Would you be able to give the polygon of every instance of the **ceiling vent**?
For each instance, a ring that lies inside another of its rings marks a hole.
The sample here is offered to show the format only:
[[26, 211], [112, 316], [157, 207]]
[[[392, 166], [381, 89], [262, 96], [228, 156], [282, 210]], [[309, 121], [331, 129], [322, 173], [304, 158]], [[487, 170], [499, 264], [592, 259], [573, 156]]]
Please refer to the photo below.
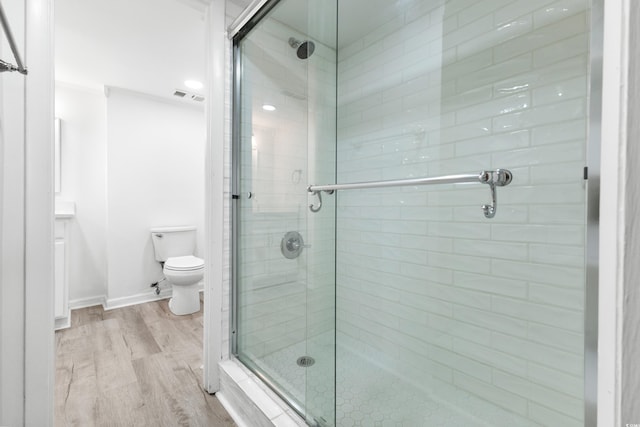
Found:
[[203, 102], [205, 99], [205, 97], [201, 95], [195, 93], [191, 93], [183, 90], [177, 89], [176, 89], [173, 94], [174, 96], [187, 100], [189, 100], [197, 102]]

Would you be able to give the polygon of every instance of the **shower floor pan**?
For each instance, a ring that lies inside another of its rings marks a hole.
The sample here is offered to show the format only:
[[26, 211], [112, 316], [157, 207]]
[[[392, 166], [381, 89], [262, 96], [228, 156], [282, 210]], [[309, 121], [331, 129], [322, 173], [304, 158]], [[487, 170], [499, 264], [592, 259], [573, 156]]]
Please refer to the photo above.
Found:
[[[343, 346], [337, 347], [336, 415], [337, 427], [366, 426], [382, 427], [435, 426], [506, 426], [537, 426], [537, 424], [483, 400], [463, 390], [445, 385], [437, 391], [426, 391], [396, 376], [357, 353]], [[319, 341], [312, 345], [303, 342], [267, 355], [258, 364], [274, 379], [288, 390], [301, 403], [306, 403], [308, 411], [317, 419], [333, 417], [332, 379], [324, 373], [332, 367], [327, 365], [327, 357], [333, 357], [332, 347]], [[296, 362], [300, 357], [307, 354], [311, 347], [320, 354], [308, 354], [315, 358], [315, 364], [307, 367], [299, 366]]]

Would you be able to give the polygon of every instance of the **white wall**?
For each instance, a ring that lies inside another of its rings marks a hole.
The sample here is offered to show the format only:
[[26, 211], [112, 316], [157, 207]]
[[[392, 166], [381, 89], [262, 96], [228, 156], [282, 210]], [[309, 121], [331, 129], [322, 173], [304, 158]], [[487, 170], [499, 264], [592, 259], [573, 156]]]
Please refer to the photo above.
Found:
[[[627, 222], [625, 232], [626, 239], [625, 248], [625, 282], [636, 285], [625, 286], [623, 313], [624, 324], [623, 329], [623, 341], [629, 343], [640, 343], [640, 314], [637, 309], [640, 304], [640, 289], [637, 285], [640, 274], [640, 203], [632, 203], [640, 198], [640, 182], [635, 168], [626, 168], [627, 200], [631, 202], [625, 205]], [[640, 385], [637, 381], [640, 377], [640, 345], [630, 345], [623, 350], [622, 359], [622, 371], [626, 373], [622, 378], [622, 422], [627, 423], [640, 419], [640, 406], [637, 401], [640, 396]], [[630, 39], [631, 37], [629, 76], [629, 92], [637, 97], [640, 92], [640, 32], [635, 24], [640, 21], [640, 7], [636, 4], [630, 8]], [[632, 97], [630, 101], [628, 128], [627, 161], [630, 165], [640, 164], [640, 148], [638, 142], [640, 138], [640, 124], [637, 119], [640, 114], [640, 102]]]
[[[4, 168], [5, 170], [4, 162], [0, 162], [0, 261], [0, 265], [4, 265], [3, 250], [2, 244], [3, 240], [3, 232], [4, 212], [3, 208], [4, 200], [3, 196], [4, 192]], [[4, 96], [0, 102], [0, 125], [4, 128]], [[4, 131], [0, 135], [0, 158], [5, 159], [4, 146]], [[3, 401], [2, 396], [6, 390], [0, 388], [0, 420], [2, 420], [2, 415], [3, 411], [2, 406]], [[0, 301], [3, 301], [3, 286], [1, 286], [3, 282], [2, 277], [0, 277]], [[2, 366], [0, 361], [0, 384], [2, 384], [3, 375], [4, 377]], [[6, 320], [0, 317], [0, 331], [2, 331], [2, 326]], [[0, 78], [0, 93], [3, 93], [3, 80]], [[4, 347], [4, 339], [0, 343], [0, 352], [1, 352]], [[4, 334], [0, 334], [0, 339], [4, 338]], [[2, 53], [2, 48], [0, 45], [0, 56]], [[0, 353], [0, 358], [5, 354]]]
[[165, 225], [195, 224], [199, 230], [198, 247], [202, 248], [204, 220], [204, 115], [202, 109], [120, 89], [107, 89], [108, 94], [58, 81], [56, 88], [56, 116], [61, 119], [62, 185], [58, 198], [76, 202], [76, 217], [67, 222], [70, 229], [69, 256], [69, 293], [71, 307], [97, 303], [104, 298], [109, 307], [155, 297], [150, 285], [162, 278], [160, 265], [154, 260], [149, 227]]
[[98, 300], [104, 296], [106, 291], [107, 265], [107, 229], [106, 166], [107, 142], [106, 119], [106, 98], [103, 92], [62, 83], [56, 83], [55, 105], [56, 117], [61, 118], [61, 191], [55, 198], [76, 202], [76, 217], [68, 222], [70, 240], [68, 246], [70, 261], [68, 265], [69, 299], [73, 306], [91, 300]]
[[[2, 150], [0, 158], [0, 169], [2, 185], [0, 192], [2, 199], [0, 221], [1, 236], [0, 305], [0, 425], [17, 426], [23, 424], [24, 366], [25, 351], [24, 307], [25, 261], [24, 253], [25, 211], [24, 202], [25, 144], [24, 127], [25, 121], [24, 106], [25, 77], [15, 73], [1, 73], [0, 78], [0, 146]], [[3, 3], [8, 19], [12, 26], [19, 48], [24, 52], [24, 31], [25, 13], [23, 1], [5, 1]], [[11, 61], [11, 52], [4, 36], [0, 37], [2, 58]]]
[[153, 227], [190, 224], [197, 226], [199, 231], [198, 248], [203, 248], [204, 210], [204, 178], [205, 130], [204, 113], [201, 109], [181, 106], [170, 102], [118, 89], [110, 89], [107, 101], [107, 130], [108, 138], [107, 161], [107, 219], [108, 223], [107, 244], [108, 273], [107, 302], [108, 306], [129, 301], [132, 296], [151, 294], [150, 284], [162, 279], [161, 266], [155, 260], [149, 229]]
[[30, 66], [26, 84], [25, 137], [26, 142], [25, 205], [25, 359], [25, 425], [49, 426], [53, 424], [54, 352], [55, 347], [53, 302], [54, 296], [54, 228], [52, 219], [54, 214], [54, 173], [53, 169], [54, 153], [54, 82], [52, 34], [53, 30], [53, 0], [27, 0], [26, 5], [26, 37], [27, 43], [25, 57]]
[[632, 0], [605, 1], [604, 26], [602, 143], [601, 171], [599, 280], [598, 359], [598, 425], [633, 425], [639, 417], [640, 385], [638, 350], [638, 334], [640, 322], [640, 311], [638, 295], [638, 269], [640, 265], [638, 217], [638, 208], [640, 204], [637, 181], [638, 157], [638, 124], [637, 115], [640, 108], [640, 95], [638, 91], [638, 80], [640, 73], [637, 60], [640, 47], [640, 38], [635, 24], [640, 13], [639, 4]]
[[[29, 425], [48, 426], [52, 424], [53, 414], [54, 328], [53, 315], [53, 80], [51, 35], [52, 11], [50, 0], [8, 1], [2, 2], [19, 51], [29, 70], [28, 76], [12, 73], [1, 73], [0, 138], [3, 144], [0, 171], [2, 178], [1, 201], [2, 244], [0, 264], [0, 286], [2, 294], [0, 312], [0, 424], [11, 426]], [[2, 59], [15, 62], [2, 36]]]

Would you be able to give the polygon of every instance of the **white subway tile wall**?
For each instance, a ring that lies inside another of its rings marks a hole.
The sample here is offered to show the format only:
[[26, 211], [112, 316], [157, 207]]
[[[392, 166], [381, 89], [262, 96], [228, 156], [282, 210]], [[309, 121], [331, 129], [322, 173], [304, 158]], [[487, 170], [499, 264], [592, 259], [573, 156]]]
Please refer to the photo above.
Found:
[[337, 316], [338, 344], [366, 354], [369, 359], [428, 393], [442, 384], [455, 386], [540, 425], [583, 425], [583, 337], [585, 186], [582, 176], [586, 150], [589, 46], [589, 1], [454, 0], [396, 2], [388, 22], [338, 51], [338, 109], [337, 182], [350, 182], [478, 172], [484, 169], [507, 168], [514, 172], [513, 184], [498, 189], [498, 213], [492, 221], [484, 218], [480, 206], [490, 201], [489, 189], [481, 184], [339, 192], [337, 199]]

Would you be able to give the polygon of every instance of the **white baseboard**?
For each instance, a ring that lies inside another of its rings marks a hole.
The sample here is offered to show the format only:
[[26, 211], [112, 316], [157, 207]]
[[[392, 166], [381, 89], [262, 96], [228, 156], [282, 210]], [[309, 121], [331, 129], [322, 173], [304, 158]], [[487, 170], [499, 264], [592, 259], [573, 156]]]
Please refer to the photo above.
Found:
[[[107, 299], [105, 295], [70, 300], [68, 304], [70, 310], [85, 308], [98, 305], [102, 305], [106, 311], [129, 306], [139, 304], [170, 298], [172, 294], [172, 288], [169, 286], [161, 290], [159, 295], [155, 295], [155, 290], [151, 289], [147, 292], [141, 293], [135, 295], [111, 299]], [[204, 283], [201, 281], [199, 292], [204, 292]], [[56, 320], [56, 330], [69, 326], [62, 326], [58, 327], [58, 323]], [[62, 321], [67, 318], [70, 325], [70, 316], [58, 320]]]
[[69, 310], [67, 316], [55, 319], [54, 330], [60, 330], [69, 328], [71, 325], [71, 310]]
[[[140, 293], [135, 295], [111, 299], [107, 299], [103, 304], [105, 311], [111, 310], [124, 307], [170, 298], [172, 295], [172, 289], [170, 285], [161, 290], [160, 294], [156, 296], [155, 290], [151, 288], [148, 292]], [[204, 288], [203, 282], [199, 282], [199, 291], [202, 292]]]
[[77, 309], [95, 306], [98, 305], [103, 305], [104, 307], [105, 301], [105, 295], [100, 295], [102, 296], [97, 296], [82, 298], [71, 300], [68, 302], [69, 309]]
[[103, 305], [105, 311], [111, 310], [124, 307], [170, 298], [172, 294], [171, 286], [166, 288], [161, 290], [159, 295], [155, 294], [155, 290], [151, 289], [147, 292], [141, 293], [135, 295], [117, 298], [107, 299]]

